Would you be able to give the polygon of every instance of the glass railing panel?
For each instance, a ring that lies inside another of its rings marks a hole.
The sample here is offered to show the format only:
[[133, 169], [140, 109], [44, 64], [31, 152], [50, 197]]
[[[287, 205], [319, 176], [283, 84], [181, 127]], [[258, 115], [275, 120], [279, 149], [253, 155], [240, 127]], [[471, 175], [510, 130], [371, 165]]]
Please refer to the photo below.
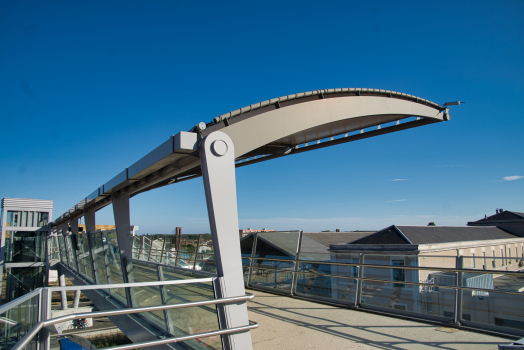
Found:
[[524, 332], [524, 292], [522, 295], [504, 294], [495, 291], [491, 292], [463, 291], [463, 302], [461, 320], [468, 321], [495, 326], [507, 327]]
[[[117, 237], [116, 230], [103, 231], [104, 238], [107, 268], [110, 278], [112, 284], [124, 283], [120, 254]], [[111, 295], [124, 304], [127, 304], [126, 296], [124, 288], [115, 288], [110, 290]]]
[[68, 260], [69, 262], [69, 267], [76, 271], [78, 271], [78, 267], [77, 262], [72, 243], [71, 235], [67, 235], [69, 236], [65, 236], [65, 242]]
[[51, 240], [51, 259], [54, 260], [59, 260], [60, 258], [58, 242], [58, 237], [54, 236], [53, 236]]
[[[0, 349], [10, 349], [20, 340], [25, 336], [28, 331], [35, 326], [38, 321], [38, 307], [39, 297], [38, 295], [25, 301], [0, 314]], [[25, 348], [27, 350], [37, 350], [37, 339], [35, 336]]]
[[[299, 233], [298, 231], [291, 231], [287, 232], [262, 232], [256, 233], [256, 243], [255, 258], [251, 275], [251, 285], [266, 288], [273, 288], [285, 292], [291, 292], [291, 288], [293, 277], [294, 265], [293, 261], [296, 256]], [[253, 233], [241, 239], [241, 247], [244, 254], [250, 253], [249, 246], [253, 241]], [[269, 258], [285, 260], [289, 260], [289, 262], [285, 261], [270, 261], [263, 258]]]
[[[147, 287], [137, 287], [131, 288], [132, 299], [135, 307], [140, 307], [162, 305], [161, 290], [159, 286], [149, 286]], [[158, 281], [158, 273], [156, 265], [136, 260], [132, 262], [128, 262], [128, 268], [130, 268], [130, 280], [134, 282], [147, 282]], [[166, 329], [165, 319], [163, 311], [157, 311], [153, 312], [149, 312], [142, 314], [146, 319], [162, 329]]]
[[[217, 311], [215, 305], [166, 310], [170, 332], [175, 336], [183, 336], [191, 334], [213, 331], [219, 329]], [[199, 283], [176, 285], [169, 285], [164, 287], [166, 304], [176, 304], [216, 299], [215, 298], [212, 282], [205, 283]], [[187, 342], [188, 345], [197, 349], [222, 349], [220, 336], [215, 336], [195, 340]], [[200, 277], [198, 271], [191, 272], [183, 271], [174, 268], [166, 267], [162, 267], [164, 280], [170, 280], [187, 279], [191, 273], [191, 278]]]
[[102, 235], [100, 231], [95, 231], [97, 232], [91, 233], [91, 238], [93, 245], [93, 254], [97, 284], [108, 284], [106, 265], [105, 258], [105, 249], [104, 244], [102, 239]]
[[78, 236], [80, 246], [81, 250], [81, 255], [79, 255], [79, 260], [82, 260], [85, 268], [85, 272], [84, 270], [85, 275], [89, 280], [93, 281], [93, 272], [91, 255], [90, 255], [88, 239], [87, 233], [83, 233]]
[[274, 289], [285, 292], [291, 292], [291, 286], [293, 278], [294, 264], [294, 257], [287, 257], [269, 255], [264, 257], [268, 259], [274, 258], [277, 259], [285, 260], [289, 259], [289, 261], [276, 261], [266, 260], [257, 256], [254, 260], [254, 264], [251, 276], [251, 285], [265, 288]]
[[67, 266], [68, 264], [65, 245], [65, 240], [63, 236], [61, 234], [58, 238], [60, 253], [60, 259], [63, 264]]
[[[359, 260], [358, 255], [346, 255], [328, 260], [329, 254], [301, 254], [301, 260], [298, 267], [297, 289], [296, 290], [297, 294], [304, 294], [310, 296], [335, 299], [337, 302], [354, 304], [357, 286], [357, 280], [350, 277], [358, 277], [358, 267], [326, 264], [319, 263], [322, 261], [341, 263], [353, 263], [358, 264]], [[307, 260], [318, 261], [314, 263], [302, 260]], [[340, 278], [335, 277], [340, 275]]]

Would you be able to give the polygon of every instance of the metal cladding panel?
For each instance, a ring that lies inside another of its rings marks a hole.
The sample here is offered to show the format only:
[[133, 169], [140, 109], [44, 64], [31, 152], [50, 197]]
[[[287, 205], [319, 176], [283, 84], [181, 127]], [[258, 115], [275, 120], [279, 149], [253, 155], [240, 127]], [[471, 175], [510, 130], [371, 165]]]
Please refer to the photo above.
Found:
[[92, 201], [98, 197], [99, 195], [99, 189], [98, 189], [94, 191], [86, 197], [86, 204]]
[[[235, 118], [231, 118], [229, 127], [225, 127], [223, 123], [214, 125], [208, 128], [202, 133], [204, 136], [214, 131], [219, 130], [229, 135], [235, 144], [235, 157], [237, 158], [251, 151], [285, 138], [301, 140], [315, 139], [320, 135], [324, 137], [337, 135], [331, 131], [332, 126], [343, 121], [356, 124], [350, 127], [357, 128], [361, 125], [379, 124], [393, 120], [397, 118], [414, 116], [432, 119], [436, 121], [443, 121], [444, 115], [439, 109], [407, 100], [375, 96], [347, 96], [325, 99], [320, 99], [292, 105], [276, 109], [268, 109], [267, 112], [248, 117], [236, 123]], [[382, 118], [376, 116], [395, 116]], [[367, 119], [372, 120], [369, 124]], [[308, 131], [314, 130], [313, 134]]]
[[171, 136], [170, 138], [152, 151], [135, 163], [128, 168], [128, 178], [131, 179], [138, 174], [142, 172], [170, 155], [174, 152], [174, 136]]
[[2, 207], [9, 208], [9, 207], [18, 208], [25, 208], [37, 210], [37, 209], [44, 210], [53, 210], [53, 200], [43, 200], [23, 198], [2, 198]]
[[105, 193], [115, 188], [123, 182], [127, 180], [127, 167], [125, 170], [120, 173], [103, 185], [104, 193]]

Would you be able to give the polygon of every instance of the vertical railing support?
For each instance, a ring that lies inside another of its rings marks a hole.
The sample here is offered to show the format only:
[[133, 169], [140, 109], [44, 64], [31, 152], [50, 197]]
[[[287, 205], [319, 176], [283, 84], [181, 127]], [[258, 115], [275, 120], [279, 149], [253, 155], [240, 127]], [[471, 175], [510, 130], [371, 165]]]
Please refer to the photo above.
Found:
[[[210, 226], [213, 242], [218, 277], [214, 286], [218, 298], [222, 298], [245, 295], [241, 250], [238, 235], [239, 230], [237, 204], [235, 172], [235, 152], [233, 142], [228, 135], [219, 131], [215, 131], [206, 136], [200, 144], [200, 157]], [[238, 303], [218, 306], [220, 325], [222, 329], [249, 325], [246, 301]], [[249, 331], [221, 337], [224, 349], [239, 350], [248, 350], [252, 349], [251, 335]]]
[[159, 263], [162, 264], [163, 262], [163, 257], [166, 249], [167, 239], [164, 235], [163, 240], [162, 248], [161, 252], [160, 259]]
[[252, 277], [252, 273], [254, 268], [256, 253], [257, 244], [258, 236], [258, 232], [255, 232], [254, 235], [252, 248], [251, 257], [249, 264], [248, 278], [246, 283], [249, 288], [251, 285]]
[[292, 279], [291, 294], [292, 295], [296, 295], [297, 284], [298, 278], [298, 273], [300, 257], [301, 245], [302, 240], [303, 232], [301, 229], [298, 236], [296, 252], [294, 266]]
[[[39, 315], [38, 320], [39, 322], [48, 320], [51, 316], [50, 314], [51, 306], [50, 308], [51, 296], [51, 292], [47, 288], [43, 288], [40, 294], [39, 299]], [[50, 332], [45, 326], [40, 332], [38, 338], [38, 350], [50, 350]]]
[[362, 298], [363, 281], [362, 279], [364, 276], [364, 269], [363, 265], [365, 261], [365, 255], [361, 253], [359, 256], [358, 279], [359, 278], [357, 281], [357, 288], [355, 298], [355, 307], [360, 307]]
[[197, 261], [197, 256], [200, 244], [201, 236], [200, 234], [198, 237], [197, 244], [194, 256], [193, 270], [195, 270]]
[[[455, 299], [454, 322], [455, 324], [459, 325], [462, 318], [462, 309], [463, 289], [455, 289]], [[463, 272], [456, 272], [456, 286], [463, 287]], [[456, 257], [456, 269], [463, 269], [463, 256], [461, 255]]]

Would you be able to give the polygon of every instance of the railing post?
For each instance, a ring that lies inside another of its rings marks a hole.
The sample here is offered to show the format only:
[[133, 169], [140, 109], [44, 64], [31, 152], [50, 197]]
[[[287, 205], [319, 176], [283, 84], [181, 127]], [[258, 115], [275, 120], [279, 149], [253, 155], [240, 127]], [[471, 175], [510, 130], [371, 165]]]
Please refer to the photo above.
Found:
[[249, 264], [248, 278], [246, 283], [249, 288], [251, 285], [252, 275], [252, 271], [253, 271], [256, 254], [256, 250], [258, 237], [258, 232], [255, 232], [254, 235], [252, 248], [251, 257]]
[[361, 303], [362, 295], [362, 291], [363, 281], [362, 279], [364, 275], [364, 269], [363, 265], [365, 261], [365, 255], [361, 253], [360, 252], [359, 258], [358, 277], [357, 284], [357, 288], [355, 298], [355, 307], [360, 307]]
[[166, 247], [167, 239], [164, 235], [163, 239], [162, 250], [161, 249], [160, 259], [159, 263], [162, 264], [163, 262], [163, 258]]
[[297, 243], [297, 246], [294, 265], [292, 282], [291, 291], [291, 295], [296, 295], [297, 284], [298, 278], [298, 274], [300, 255], [303, 232], [301, 229], [299, 232]]
[[[462, 318], [462, 307], [463, 289], [455, 289], [455, 300], [454, 319], [454, 323], [459, 325]], [[456, 272], [456, 286], [463, 287], [463, 272]], [[456, 257], [456, 269], [463, 269], [463, 256], [461, 255]]]
[[198, 250], [199, 248], [201, 235], [198, 236], [197, 244], [195, 252], [194, 259], [193, 270], [195, 270], [196, 266]]
[[148, 255], [148, 259], [147, 261], [149, 262], [151, 258], [151, 251], [152, 253], [154, 239], [152, 239], [154, 238], [150, 239], [150, 246]]
[[[39, 304], [38, 306], [39, 310], [38, 321], [45, 321], [49, 319], [51, 315], [50, 316], [51, 304], [51, 292], [47, 288], [43, 288], [40, 293], [39, 297]], [[50, 332], [47, 328], [43, 328], [40, 332], [38, 339], [38, 350], [50, 350]]]

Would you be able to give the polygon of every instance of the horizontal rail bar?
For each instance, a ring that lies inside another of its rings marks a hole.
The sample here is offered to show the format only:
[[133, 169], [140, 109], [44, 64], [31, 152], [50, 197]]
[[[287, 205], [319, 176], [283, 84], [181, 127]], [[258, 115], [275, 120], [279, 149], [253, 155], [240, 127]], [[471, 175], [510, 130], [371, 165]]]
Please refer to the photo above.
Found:
[[174, 338], [170, 338], [148, 342], [137, 343], [129, 344], [113, 347], [106, 348], [103, 350], [129, 350], [133, 349], [166, 344], [185, 341], [200, 338], [213, 336], [218, 335], [231, 334], [238, 333], [250, 330], [259, 327], [258, 323], [249, 321], [249, 325], [245, 326], [230, 328], [221, 330], [213, 331], [202, 333], [194, 334], [186, 336]]
[[135, 261], [143, 263], [147, 263], [152, 265], [171, 268], [182, 271], [183, 272], [193, 272], [199, 274], [207, 275], [211, 278], [216, 278], [218, 274], [209, 272], [187, 268], [183, 268], [178, 266], [160, 263], [157, 263], [149, 261], [140, 260], [134, 259], [129, 260], [131, 261]]
[[38, 322], [11, 350], [22, 350], [40, 330], [45, 327], [60, 323], [77, 319], [88, 318], [106, 317], [131, 314], [145, 312], [159, 311], [182, 308], [208, 305], [215, 304], [223, 304], [242, 301], [252, 300], [255, 296], [251, 293], [247, 293], [243, 296], [224, 298], [211, 300], [194, 302], [179, 304], [165, 305], [134, 308], [127, 308], [107, 311], [91, 312], [79, 313], [66, 315], [43, 321]]
[[[298, 274], [314, 274], [320, 276], [337, 278], [357, 280], [385, 283], [404, 284], [408, 285], [425, 286], [448, 289], [455, 289], [471, 291], [480, 291], [498, 293], [505, 294], [520, 295], [524, 295], [524, 292], [515, 292], [504, 290], [487, 289], [466, 287], [462, 286], [450, 285], [440, 285], [423, 283], [417, 282], [401, 281], [397, 281], [378, 279], [371, 278], [365, 277], [343, 276], [337, 275], [324, 274], [311, 271], [299, 271]], [[285, 272], [293, 274], [293, 271], [270, 269], [264, 269], [265, 270], [270, 270], [280, 272]], [[252, 268], [257, 269], [256, 266]]]
[[161, 286], [169, 285], [188, 284], [196, 283], [213, 282], [214, 278], [212, 277], [205, 277], [207, 278], [189, 279], [166, 281], [137, 282], [131, 283], [107, 284], [88, 285], [80, 286], [51, 287], [44, 288], [52, 292], [74, 290], [87, 290], [108, 289], [125, 288], [138, 287]]
[[[524, 276], [524, 272], [507, 271], [499, 270], [487, 270], [465, 269], [450, 268], [436, 267], [414, 266], [386, 265], [364, 264], [352, 263], [342, 263], [325, 261], [303, 260], [297, 260], [298, 264], [306, 263], [324, 265], [332, 265], [354, 267], [380, 268], [389, 269], [423, 270], [435, 271], [454, 272], [462, 272], [484, 274], [503, 274], [520, 276]], [[243, 259], [249, 259], [269, 261], [286, 262], [294, 263], [296, 261], [294, 260], [277, 259], [271, 258], [249, 257], [243, 257]]]

